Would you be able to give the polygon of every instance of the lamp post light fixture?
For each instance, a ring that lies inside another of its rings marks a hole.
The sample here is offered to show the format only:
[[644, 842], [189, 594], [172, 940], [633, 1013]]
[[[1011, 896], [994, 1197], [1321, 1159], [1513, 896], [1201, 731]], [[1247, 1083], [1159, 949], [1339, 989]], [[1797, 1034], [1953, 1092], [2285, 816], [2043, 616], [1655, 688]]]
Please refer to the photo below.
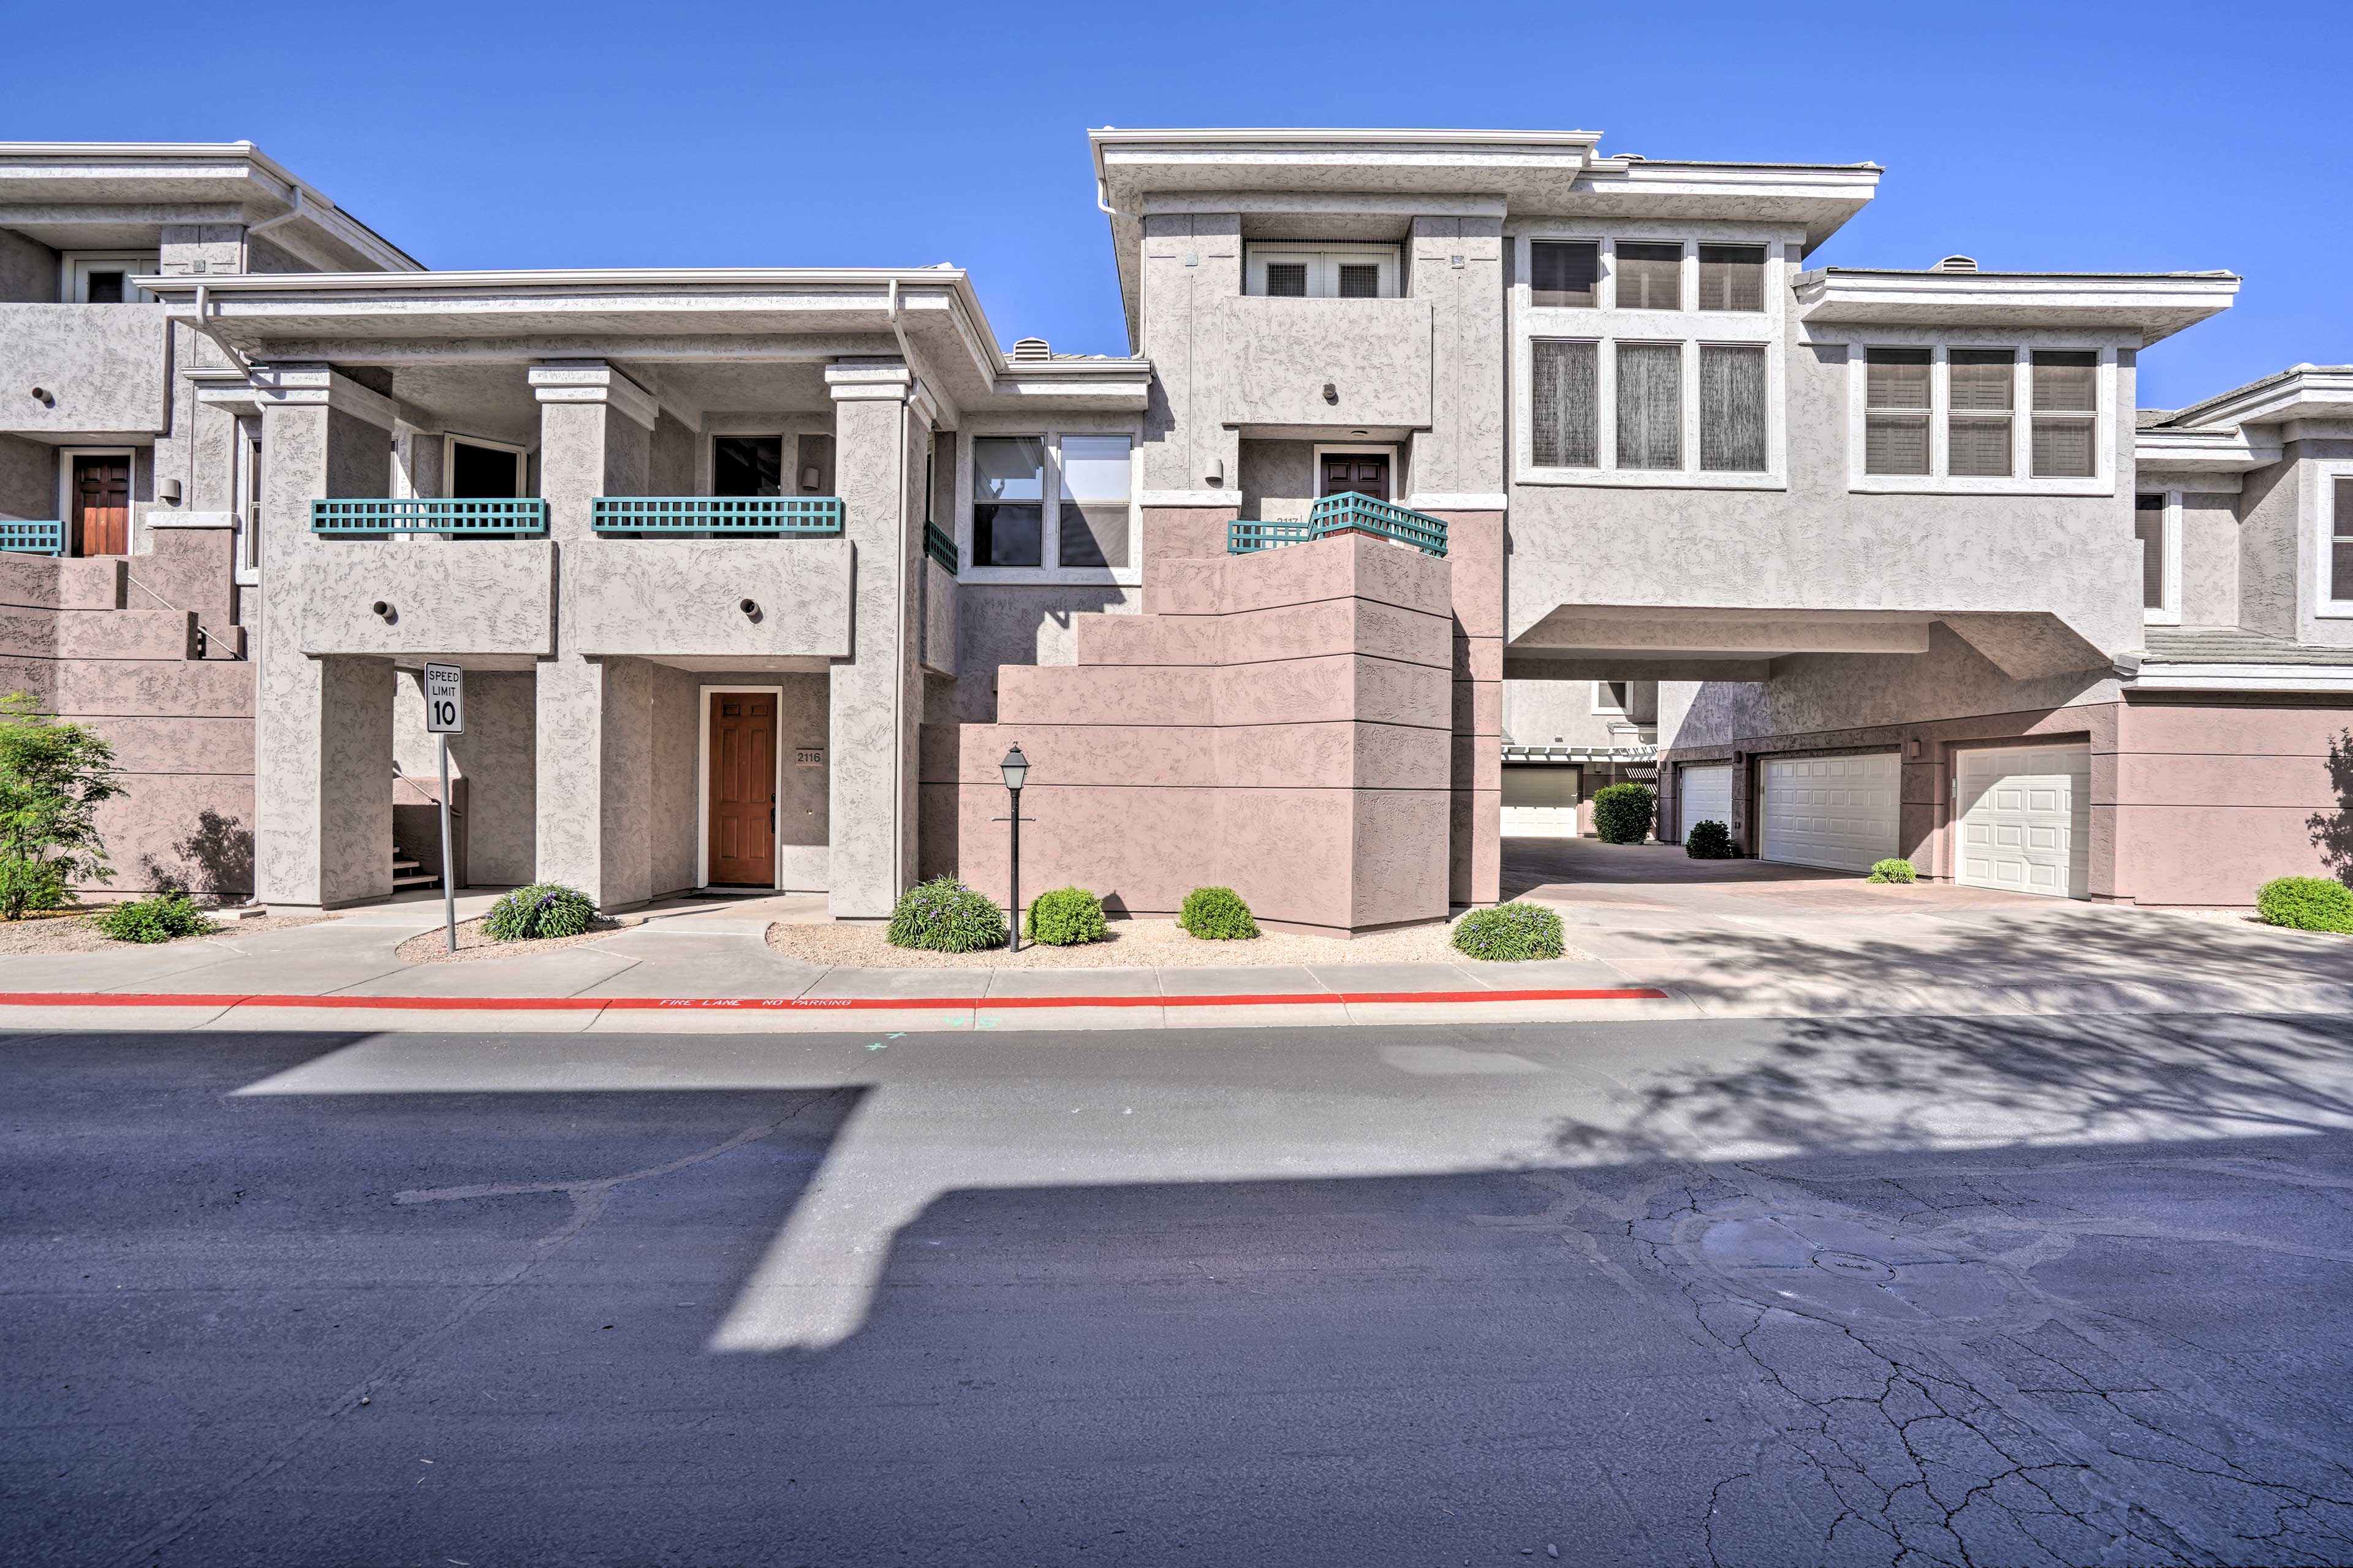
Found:
[[1022, 820], [1018, 800], [1030, 764], [1017, 742], [1000, 763], [1002, 777], [1009, 795], [1010, 807], [1008, 820], [1010, 824], [1009, 896], [1010, 950], [1018, 953], [1021, 945], [1021, 923], [1018, 893], [1019, 826]]

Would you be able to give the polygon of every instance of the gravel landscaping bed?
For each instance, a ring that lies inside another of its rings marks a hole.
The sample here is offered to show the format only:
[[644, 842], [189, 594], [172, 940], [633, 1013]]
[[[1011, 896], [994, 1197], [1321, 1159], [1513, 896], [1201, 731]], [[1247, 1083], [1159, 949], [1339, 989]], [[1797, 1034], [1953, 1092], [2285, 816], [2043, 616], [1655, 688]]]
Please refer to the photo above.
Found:
[[[1106, 941], [1068, 947], [1025, 946], [1018, 955], [1006, 947], [956, 955], [891, 946], [880, 923], [773, 923], [766, 931], [768, 946], [782, 955], [807, 963], [876, 968], [1058, 969], [1125, 966], [1216, 967], [1419, 962], [1473, 962], [1451, 948], [1451, 924], [1436, 922], [1346, 940], [1269, 931], [1255, 939], [1220, 942], [1197, 940], [1179, 929], [1172, 919], [1111, 921]], [[1566, 948], [1563, 956], [1576, 960], [1588, 955]]]
[[0, 955], [136, 951], [143, 946], [157, 946], [311, 925], [334, 919], [334, 915], [265, 916], [236, 921], [214, 921], [212, 931], [173, 939], [165, 943], [142, 944], [105, 937], [90, 924], [86, 917], [93, 911], [83, 910], [32, 914], [18, 921], [0, 921]]
[[447, 951], [445, 929], [440, 926], [403, 942], [395, 951], [399, 959], [412, 963], [474, 962], [511, 958], [593, 943], [620, 930], [644, 923], [640, 915], [617, 918], [597, 917], [587, 931], [570, 937], [494, 942], [483, 933], [481, 918], [461, 921], [457, 927], [458, 949], [454, 954]]

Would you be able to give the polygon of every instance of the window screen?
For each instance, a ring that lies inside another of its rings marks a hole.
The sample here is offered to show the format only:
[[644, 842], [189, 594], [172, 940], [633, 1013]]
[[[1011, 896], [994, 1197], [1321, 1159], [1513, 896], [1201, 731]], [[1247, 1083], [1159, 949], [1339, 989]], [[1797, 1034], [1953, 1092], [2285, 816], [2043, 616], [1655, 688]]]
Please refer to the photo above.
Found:
[[1343, 262], [1337, 267], [1338, 296], [1344, 298], [1378, 298], [1380, 294], [1379, 283], [1380, 268], [1377, 263], [1357, 263]]
[[1702, 245], [1698, 247], [1700, 309], [1711, 310], [1763, 311], [1766, 252], [1764, 247]]
[[1929, 473], [1928, 427], [1930, 351], [1924, 348], [1869, 349], [1866, 363], [1865, 472], [1875, 475], [1925, 475]]
[[2032, 470], [2035, 477], [2085, 478], [2094, 475], [2098, 355], [2091, 351], [2038, 352], [2032, 357], [2033, 395]]
[[1060, 444], [1061, 484], [1059, 509], [1058, 560], [1062, 566], [1120, 567], [1129, 564], [1130, 513], [1130, 442], [1127, 437], [1064, 436]]
[[1308, 266], [1303, 262], [1269, 262], [1266, 267], [1267, 292], [1269, 296], [1305, 298], [1308, 292]]
[[1598, 347], [1597, 343], [1538, 340], [1532, 344], [1533, 460], [1540, 467], [1591, 468], [1598, 465]]
[[1630, 469], [1674, 469], [1682, 467], [1682, 349], [1676, 344], [1620, 344], [1617, 351], [1617, 467]]
[[2012, 350], [1954, 349], [1948, 354], [1948, 472], [1966, 477], [2008, 477], [2010, 473], [2016, 355]]
[[1531, 247], [1531, 305], [1539, 308], [1589, 308], [1597, 305], [1596, 289], [1599, 274], [1599, 245], [1591, 242], [1532, 242]]
[[1616, 307], [1621, 310], [1674, 310], [1682, 309], [1680, 293], [1683, 247], [1678, 243], [1636, 243], [1620, 241], [1615, 247]]
[[1760, 346], [1702, 346], [1700, 357], [1700, 431], [1702, 468], [1709, 471], [1761, 472], [1767, 468], [1767, 381], [1765, 350]]
[[1039, 566], [1042, 561], [1042, 510], [1045, 468], [1043, 437], [976, 437], [974, 441], [972, 562], [977, 566]]
[[2163, 494], [2143, 494], [2136, 497], [2136, 534], [2142, 550], [2143, 604], [2146, 609], [2162, 609], [2164, 603], [2164, 535], [2167, 499]]

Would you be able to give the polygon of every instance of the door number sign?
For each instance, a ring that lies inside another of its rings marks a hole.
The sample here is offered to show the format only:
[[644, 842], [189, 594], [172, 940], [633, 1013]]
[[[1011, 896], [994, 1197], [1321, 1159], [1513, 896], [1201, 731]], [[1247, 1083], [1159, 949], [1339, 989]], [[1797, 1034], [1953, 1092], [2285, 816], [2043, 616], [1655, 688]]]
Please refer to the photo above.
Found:
[[424, 666], [424, 686], [427, 709], [427, 732], [440, 734], [460, 734], [464, 733], [463, 672], [461, 667], [428, 663]]

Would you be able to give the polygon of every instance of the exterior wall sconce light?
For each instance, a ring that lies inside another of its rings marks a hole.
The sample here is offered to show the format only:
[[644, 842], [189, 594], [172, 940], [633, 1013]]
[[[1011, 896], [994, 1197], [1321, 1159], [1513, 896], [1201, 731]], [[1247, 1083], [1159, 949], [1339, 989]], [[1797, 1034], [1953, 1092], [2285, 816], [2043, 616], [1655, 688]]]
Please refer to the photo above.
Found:
[[1224, 469], [1222, 458], [1212, 459], [1205, 476], [1206, 482], [1212, 487], [1222, 487], [1224, 480]]
[[1008, 902], [1011, 950], [1018, 953], [1021, 945], [1021, 907], [1018, 896], [1019, 826], [1023, 820], [1019, 807], [1019, 796], [1030, 765], [1017, 742], [1000, 763], [1001, 775], [1010, 796], [1009, 816], [998, 819], [1010, 822], [1009, 897]]
[[184, 494], [182, 481], [175, 478], [164, 479], [158, 487], [159, 498], [167, 504], [177, 507], [180, 503]]
[[1322, 387], [1322, 395], [1326, 404], [1336, 405], [1338, 395], [1335, 384], [1327, 381]]

